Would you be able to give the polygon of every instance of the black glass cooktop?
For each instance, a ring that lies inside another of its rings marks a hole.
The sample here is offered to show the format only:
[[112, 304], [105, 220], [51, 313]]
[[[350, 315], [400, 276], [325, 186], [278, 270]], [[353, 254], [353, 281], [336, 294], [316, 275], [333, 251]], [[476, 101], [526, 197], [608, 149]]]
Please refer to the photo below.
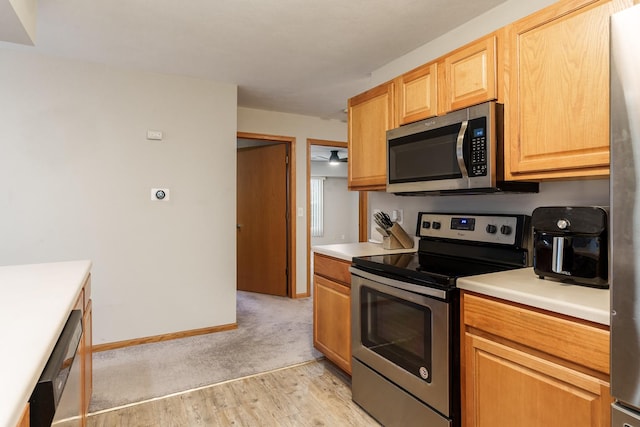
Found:
[[488, 263], [462, 258], [417, 252], [413, 253], [392, 254], [360, 257], [353, 258], [353, 266], [372, 273], [399, 280], [409, 281], [416, 284], [446, 288], [455, 287], [456, 278], [507, 270], [517, 267], [493, 263]]

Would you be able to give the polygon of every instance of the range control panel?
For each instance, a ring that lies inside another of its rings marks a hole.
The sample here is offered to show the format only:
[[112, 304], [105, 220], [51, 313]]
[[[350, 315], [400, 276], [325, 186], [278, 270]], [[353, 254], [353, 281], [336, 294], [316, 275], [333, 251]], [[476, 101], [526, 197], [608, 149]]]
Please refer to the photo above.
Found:
[[522, 216], [479, 214], [468, 215], [464, 214], [423, 213], [418, 213], [418, 236], [423, 237], [443, 238], [488, 243], [511, 245], [516, 244], [516, 231], [518, 227], [518, 221], [522, 221]]

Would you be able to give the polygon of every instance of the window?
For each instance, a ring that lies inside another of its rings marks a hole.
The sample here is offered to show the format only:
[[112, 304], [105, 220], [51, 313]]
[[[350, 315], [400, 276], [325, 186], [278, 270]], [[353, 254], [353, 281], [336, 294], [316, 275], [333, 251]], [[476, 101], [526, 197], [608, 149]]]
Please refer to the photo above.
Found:
[[325, 179], [324, 177], [312, 177], [310, 180], [310, 202], [311, 236], [314, 237], [323, 237], [323, 183]]

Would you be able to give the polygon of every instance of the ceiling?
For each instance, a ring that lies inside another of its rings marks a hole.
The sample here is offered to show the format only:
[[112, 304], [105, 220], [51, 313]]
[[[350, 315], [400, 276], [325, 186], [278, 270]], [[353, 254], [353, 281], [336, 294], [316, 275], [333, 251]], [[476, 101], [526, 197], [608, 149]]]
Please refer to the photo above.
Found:
[[42, 0], [38, 2], [36, 46], [31, 48], [0, 41], [0, 46], [36, 51], [41, 53], [135, 69], [190, 76], [238, 85], [238, 106], [308, 115], [329, 119], [343, 119], [348, 98], [368, 88], [370, 74], [375, 70], [471, 19], [506, 0], [253, 0], [94, 0]]

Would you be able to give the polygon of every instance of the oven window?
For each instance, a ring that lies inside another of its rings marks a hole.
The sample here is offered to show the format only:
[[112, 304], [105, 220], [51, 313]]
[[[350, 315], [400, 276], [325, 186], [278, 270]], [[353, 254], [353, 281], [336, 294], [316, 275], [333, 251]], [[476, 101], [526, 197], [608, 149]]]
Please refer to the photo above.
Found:
[[429, 308], [363, 286], [360, 291], [361, 301], [361, 341], [364, 346], [416, 376], [431, 382], [431, 312]]
[[461, 124], [455, 124], [449, 126], [389, 140], [389, 183], [397, 183], [457, 178], [462, 177], [456, 154], [457, 139]]

